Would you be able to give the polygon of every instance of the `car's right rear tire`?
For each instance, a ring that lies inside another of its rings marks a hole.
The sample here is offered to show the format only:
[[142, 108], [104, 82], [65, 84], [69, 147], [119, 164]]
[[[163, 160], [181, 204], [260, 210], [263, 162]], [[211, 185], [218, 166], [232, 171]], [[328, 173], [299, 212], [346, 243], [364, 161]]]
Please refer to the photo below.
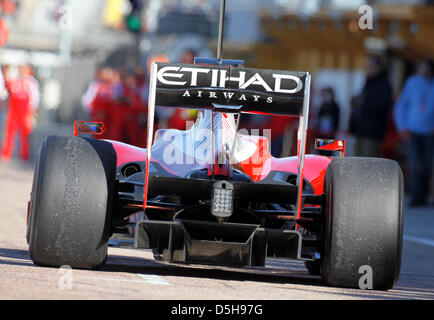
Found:
[[325, 185], [326, 200], [325, 211], [324, 250], [321, 262], [321, 275], [323, 280], [330, 285], [342, 287], [380, 289], [386, 290], [392, 288], [399, 276], [401, 260], [403, 220], [403, 178], [401, 170], [396, 162], [388, 159], [368, 158], [335, 158], [326, 170]]
[[30, 204], [27, 236], [29, 244], [29, 253], [32, 260], [37, 264], [47, 266], [57, 266], [68, 265], [73, 268], [96, 269], [106, 261], [108, 241], [110, 230], [112, 204], [114, 196], [114, 190], [116, 163], [116, 154], [112, 145], [104, 141], [79, 137], [49, 136], [42, 145], [37, 158]]

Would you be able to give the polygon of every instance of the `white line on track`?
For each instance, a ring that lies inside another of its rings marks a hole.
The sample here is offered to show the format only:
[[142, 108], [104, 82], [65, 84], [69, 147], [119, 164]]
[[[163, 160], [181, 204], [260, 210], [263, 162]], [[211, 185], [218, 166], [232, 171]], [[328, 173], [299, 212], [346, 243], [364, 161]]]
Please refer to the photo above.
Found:
[[103, 277], [85, 276], [77, 276], [78, 279], [85, 279], [98, 280], [111, 281], [130, 282], [143, 283], [143, 280], [141, 279], [133, 279], [115, 278]]
[[79, 276], [76, 278], [86, 279], [99, 280], [110, 281], [131, 282], [142, 283], [145, 281], [152, 284], [165, 285], [169, 285], [171, 284], [160, 277], [156, 275], [140, 274], [136, 274], [142, 278], [143, 279], [135, 279], [115, 278], [104, 277], [86, 276]]
[[169, 285], [171, 284], [162, 278], [156, 275], [142, 274], [138, 274], [141, 278], [148, 282], [153, 284], [164, 285]]
[[429, 246], [434, 247], [434, 240], [426, 238], [417, 237], [405, 235], [403, 237], [404, 241], [405, 240], [421, 244]]

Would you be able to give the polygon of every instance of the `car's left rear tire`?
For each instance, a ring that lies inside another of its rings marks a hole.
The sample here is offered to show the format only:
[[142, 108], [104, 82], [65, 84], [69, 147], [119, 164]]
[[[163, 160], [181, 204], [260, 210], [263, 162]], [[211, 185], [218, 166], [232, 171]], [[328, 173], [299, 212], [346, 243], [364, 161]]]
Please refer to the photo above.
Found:
[[112, 145], [104, 141], [79, 137], [49, 136], [42, 145], [37, 158], [31, 197], [27, 235], [30, 257], [36, 264], [46, 266], [58, 266], [67, 265], [73, 268], [95, 269], [104, 264], [107, 256], [108, 239], [110, 235], [112, 203], [113, 203], [116, 165], [116, 154]]

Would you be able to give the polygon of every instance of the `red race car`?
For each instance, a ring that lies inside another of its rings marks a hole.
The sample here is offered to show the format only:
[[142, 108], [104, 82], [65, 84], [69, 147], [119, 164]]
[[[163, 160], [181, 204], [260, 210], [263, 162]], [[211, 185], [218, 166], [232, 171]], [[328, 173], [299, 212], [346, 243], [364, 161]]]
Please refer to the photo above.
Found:
[[[177, 263], [237, 266], [265, 266], [266, 257], [304, 260], [310, 273], [320, 275], [328, 285], [359, 288], [363, 271], [370, 269], [372, 273], [371, 285], [372, 289], [390, 289], [398, 279], [401, 261], [403, 216], [403, 175], [397, 163], [389, 159], [344, 157], [344, 141], [321, 139], [316, 141], [317, 149], [341, 151], [340, 158], [305, 154], [311, 76], [310, 73], [243, 68], [240, 61], [220, 59], [197, 58], [194, 64], [152, 63], [148, 115], [148, 140], [146, 149], [114, 141], [80, 137], [78, 133], [99, 133], [105, 129], [102, 124], [80, 121], [75, 123], [75, 136], [50, 136], [44, 141], [38, 154], [29, 208], [27, 235], [31, 259], [37, 264], [49, 266], [69, 265], [74, 268], [97, 268], [105, 263], [110, 239], [132, 239], [135, 247], [153, 250], [155, 258]], [[242, 113], [271, 114], [299, 117], [298, 156], [279, 158], [270, 155], [267, 137], [244, 135], [237, 128]], [[153, 137], [154, 112], [156, 106], [200, 109], [196, 122], [187, 130], [157, 130]]]

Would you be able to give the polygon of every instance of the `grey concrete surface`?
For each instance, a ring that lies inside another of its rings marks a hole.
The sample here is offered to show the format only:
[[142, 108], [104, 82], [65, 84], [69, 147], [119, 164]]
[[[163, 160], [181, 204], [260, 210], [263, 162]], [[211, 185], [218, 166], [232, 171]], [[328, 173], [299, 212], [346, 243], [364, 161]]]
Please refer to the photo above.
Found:
[[100, 271], [75, 270], [71, 271], [37, 266], [29, 259], [25, 237], [26, 225], [26, 206], [31, 187], [32, 175], [32, 166], [18, 161], [7, 163], [0, 163], [0, 299], [204, 299], [376, 299], [434, 299], [434, 208], [405, 209], [405, 238], [403, 252], [403, 261], [400, 279], [392, 290], [386, 291], [357, 290], [328, 287], [323, 284], [320, 279], [309, 275], [301, 262], [269, 260], [267, 269], [257, 268], [234, 268], [182, 265], [171, 265], [155, 261], [149, 251], [129, 249], [110, 248], [107, 265]]

